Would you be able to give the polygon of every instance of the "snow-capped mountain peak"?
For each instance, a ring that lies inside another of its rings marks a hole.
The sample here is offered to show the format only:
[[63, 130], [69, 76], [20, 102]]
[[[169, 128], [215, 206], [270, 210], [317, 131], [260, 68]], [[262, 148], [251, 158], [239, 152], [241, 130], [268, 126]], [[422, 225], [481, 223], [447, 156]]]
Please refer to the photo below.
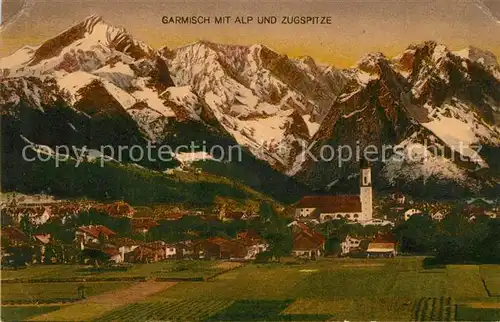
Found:
[[10, 75], [40, 75], [45, 73], [59, 70], [69, 72], [80, 70], [89, 71], [97, 69], [105, 65], [108, 60], [116, 56], [121, 56], [120, 59], [128, 61], [153, 56], [155, 52], [152, 48], [130, 36], [124, 28], [120, 28], [109, 25], [99, 16], [93, 15], [67, 29], [35, 48], [22, 48], [11, 56], [0, 60], [2, 67], [8, 69]]
[[[389, 59], [381, 53], [366, 54], [353, 68], [342, 70], [319, 64], [311, 57], [291, 58], [263, 45], [232, 45], [201, 41], [173, 49], [165, 47], [157, 51], [130, 36], [125, 29], [111, 26], [98, 16], [91, 16], [36, 47], [24, 47], [12, 55], [1, 59], [0, 101], [6, 105], [5, 114], [22, 115], [18, 110], [29, 109], [39, 117], [52, 118], [51, 105], [63, 106], [77, 115], [66, 121], [63, 131], [85, 133], [84, 127], [96, 120], [104, 134], [100, 138], [103, 143], [111, 136], [121, 143], [124, 137], [145, 138], [159, 142], [175, 137], [178, 142], [185, 135], [191, 139], [191, 133], [215, 133], [247, 148], [254, 156], [267, 162], [284, 173], [295, 176], [318, 187], [339, 179], [344, 170], [326, 163], [325, 167], [308, 159], [305, 150], [312, 142], [340, 145], [397, 144], [407, 146], [423, 146], [426, 140], [437, 142], [448, 152], [457, 150], [458, 141], [464, 143], [462, 154], [471, 159], [464, 162], [487, 170], [489, 160], [482, 155], [476, 157], [474, 147], [479, 143], [496, 149], [500, 143], [500, 92], [498, 66], [493, 55], [472, 47], [454, 53], [444, 45], [431, 41], [409, 46], [401, 55]], [[424, 174], [430, 173], [438, 178], [452, 179], [459, 172], [461, 183], [467, 183], [469, 173], [464, 164], [451, 162], [444, 154], [427, 158], [436, 161], [432, 167], [420, 167]], [[398, 178], [418, 179], [404, 175], [415, 168], [415, 164], [392, 166], [387, 162], [389, 183], [397, 182]], [[447, 175], [441, 177], [439, 173], [442, 164], [449, 164]], [[48, 146], [61, 138], [48, 136], [47, 142], [37, 142]], [[27, 133], [21, 134], [35, 143], [37, 138]]]
[[492, 53], [486, 50], [483, 50], [473, 46], [469, 46], [461, 50], [455, 51], [454, 50], [453, 54], [462, 58], [468, 59], [471, 61], [476, 62], [488, 67], [498, 67], [499, 65], [496, 56]]

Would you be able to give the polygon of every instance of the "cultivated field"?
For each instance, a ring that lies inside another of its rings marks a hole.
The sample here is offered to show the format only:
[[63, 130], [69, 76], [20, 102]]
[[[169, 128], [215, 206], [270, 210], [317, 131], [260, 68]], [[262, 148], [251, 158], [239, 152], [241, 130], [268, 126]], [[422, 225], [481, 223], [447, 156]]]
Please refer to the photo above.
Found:
[[78, 289], [79, 285], [84, 285], [85, 289], [85, 295], [90, 296], [108, 292], [123, 287], [127, 287], [131, 285], [131, 282], [86, 282], [84, 283], [14, 283], [2, 284], [1, 295], [2, 302], [4, 301], [49, 300], [78, 298]]
[[[249, 264], [206, 281], [190, 282], [183, 281], [133, 303], [106, 310], [99, 310], [99, 302], [88, 304], [96, 306], [93, 310], [78, 310], [78, 303], [66, 316], [63, 310], [48, 313], [37, 320], [93, 320], [110, 321], [181, 320], [269, 321], [382, 320], [498, 320], [500, 312], [499, 282], [500, 276], [500, 265], [449, 265], [445, 267], [426, 269], [423, 265], [423, 257], [401, 257], [393, 259], [323, 259], [303, 264], [280, 263], [268, 264]], [[136, 270], [156, 272], [159, 268], [151, 269], [143, 267]], [[192, 267], [196, 272], [198, 265], [208, 265], [195, 262]], [[226, 267], [212, 261], [212, 266]]]
[[125, 271], [106, 271], [104, 270], [100, 272], [90, 266], [78, 265], [44, 265], [32, 266], [25, 269], [6, 271], [2, 271], [2, 280], [15, 279], [33, 279], [56, 278], [64, 279], [79, 278], [105, 278], [128, 277], [141, 277], [152, 278], [156, 277], [175, 278], [185, 278], [208, 277], [225, 270], [224, 261], [181, 261], [173, 260], [169, 261], [146, 264], [135, 264], [129, 269]]

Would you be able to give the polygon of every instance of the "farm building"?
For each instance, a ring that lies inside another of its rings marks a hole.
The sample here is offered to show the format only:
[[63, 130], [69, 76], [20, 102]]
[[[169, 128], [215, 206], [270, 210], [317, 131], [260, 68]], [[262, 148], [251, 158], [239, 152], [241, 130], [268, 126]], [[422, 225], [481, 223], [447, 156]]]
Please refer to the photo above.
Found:
[[75, 239], [82, 244], [95, 243], [99, 243], [99, 239], [101, 235], [105, 240], [116, 235], [112, 230], [102, 225], [89, 225], [87, 226], [80, 226], [75, 233]]
[[385, 234], [380, 234], [373, 239], [368, 245], [366, 252], [368, 257], [395, 257], [397, 254], [397, 241], [396, 236], [391, 233], [387, 233]]
[[394, 257], [397, 255], [395, 243], [372, 242], [371, 242], [368, 246], [367, 253], [367, 257]]
[[313, 230], [304, 224], [299, 222], [293, 222], [292, 225], [292, 236], [293, 242], [292, 255], [298, 257], [303, 257], [311, 259], [316, 259], [322, 255], [324, 251], [325, 245], [325, 238], [320, 233]]
[[130, 262], [148, 263], [155, 262], [175, 257], [176, 251], [176, 247], [165, 243], [162, 241], [155, 241], [157, 242], [146, 243], [141, 245], [137, 247], [131, 252], [125, 254], [125, 261]]
[[345, 239], [341, 244], [341, 255], [346, 255], [355, 250], [359, 250], [362, 241], [361, 239], [350, 237], [352, 236], [347, 235]]
[[193, 245], [193, 249], [196, 257], [210, 259], [246, 259], [244, 260], [254, 259], [257, 254], [264, 251], [268, 248], [268, 244], [257, 238], [251, 238], [227, 239], [219, 237], [215, 237], [204, 240], [198, 242]]

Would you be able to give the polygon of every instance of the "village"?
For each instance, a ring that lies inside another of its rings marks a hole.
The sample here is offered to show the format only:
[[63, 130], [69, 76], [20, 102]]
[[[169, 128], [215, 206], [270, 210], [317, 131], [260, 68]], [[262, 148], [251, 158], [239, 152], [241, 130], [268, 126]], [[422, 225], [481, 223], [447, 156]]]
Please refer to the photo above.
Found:
[[[306, 195], [292, 205], [284, 206], [264, 200], [251, 208], [244, 208], [220, 198], [212, 208], [189, 208], [176, 205], [131, 205], [123, 201], [61, 200], [45, 195], [2, 195], [1, 202], [2, 320], [18, 321], [30, 318], [43, 321], [92, 320], [163, 320], [174, 321], [301, 320], [320, 321], [369, 317], [379, 320], [474, 320], [470, 306], [480, 300], [483, 305], [494, 305], [499, 293], [498, 266], [500, 252], [495, 248], [499, 241], [498, 201], [481, 198], [466, 199], [461, 205], [416, 200], [400, 192], [383, 195], [372, 187], [371, 168], [360, 168], [359, 195]], [[489, 308], [480, 310], [494, 317], [498, 310]], [[464, 280], [470, 288], [459, 287]]]
[[[182, 210], [178, 208], [158, 208], [148, 213], [141, 207], [135, 208], [122, 201], [107, 203], [84, 200], [70, 201], [38, 196], [12, 196], [2, 201], [2, 263], [4, 267], [36, 264], [81, 263], [96, 264], [149, 263], [173, 259], [223, 259], [235, 261], [271, 260], [289, 256], [307, 260], [314, 260], [323, 256], [346, 257], [393, 257], [406, 249], [401, 249], [401, 237], [394, 232], [413, 217], [424, 216], [435, 222], [442, 222], [451, 211], [450, 207], [414, 202], [401, 193], [390, 194], [383, 202], [375, 203], [371, 183], [371, 168], [365, 167], [360, 170], [360, 195], [337, 195], [305, 196], [288, 210], [288, 215], [281, 213], [273, 205], [264, 204], [256, 211], [234, 211], [224, 206], [216, 208], [210, 213], [200, 210]], [[494, 219], [499, 215], [499, 207], [494, 201], [478, 198], [467, 201], [462, 209], [464, 217], [470, 222], [482, 217]]]

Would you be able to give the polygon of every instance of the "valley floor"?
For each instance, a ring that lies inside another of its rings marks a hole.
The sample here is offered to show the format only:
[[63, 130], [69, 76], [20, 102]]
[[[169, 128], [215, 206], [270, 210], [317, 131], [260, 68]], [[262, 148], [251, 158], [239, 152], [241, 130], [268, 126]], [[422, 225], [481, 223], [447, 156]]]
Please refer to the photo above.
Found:
[[[172, 320], [278, 321], [375, 320], [500, 320], [500, 265], [450, 265], [439, 267], [424, 267], [422, 257], [400, 257], [392, 259], [324, 259], [302, 264], [287, 262], [267, 264], [248, 264], [202, 281], [183, 281], [175, 283], [157, 282], [151, 279], [145, 282], [129, 283], [121, 288], [107, 291], [76, 303], [59, 307], [39, 306], [2, 306], [2, 320], [8, 321], [29, 318], [36, 320], [80, 320], [121, 321]], [[4, 291], [16, 284], [3, 284], [2, 296], [5, 300]], [[29, 268], [20, 273], [26, 278], [34, 268]], [[47, 291], [58, 286], [53, 283], [45, 283]], [[207, 261], [202, 265], [225, 266]], [[14, 278], [15, 272], [9, 272], [9, 278]]]

